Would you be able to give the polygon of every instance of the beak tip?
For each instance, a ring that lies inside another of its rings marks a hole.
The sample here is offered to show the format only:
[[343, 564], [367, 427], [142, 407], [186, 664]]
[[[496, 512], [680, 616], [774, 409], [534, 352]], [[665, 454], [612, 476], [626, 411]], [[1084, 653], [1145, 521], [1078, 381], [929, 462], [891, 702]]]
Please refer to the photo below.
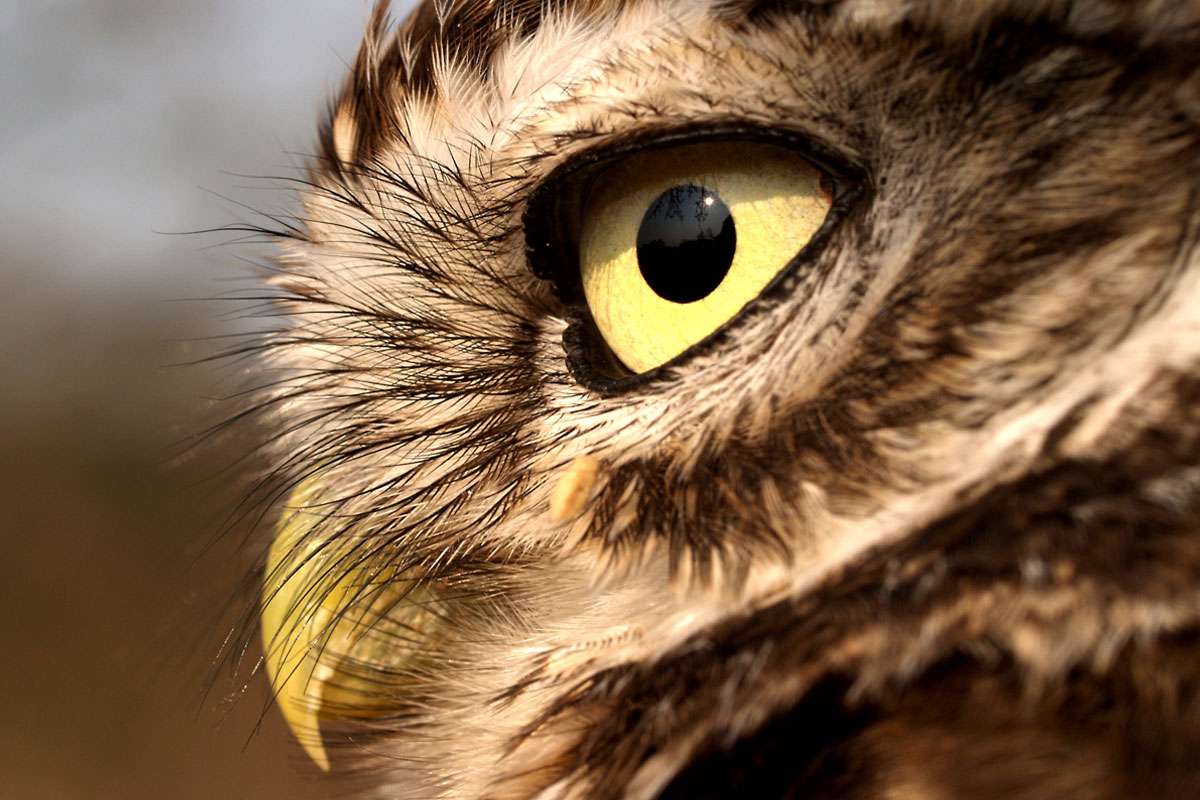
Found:
[[301, 746], [307, 755], [311, 760], [322, 772], [327, 773], [330, 771], [330, 762], [323, 744], [318, 741], [311, 741], [309, 742], [301, 742]]

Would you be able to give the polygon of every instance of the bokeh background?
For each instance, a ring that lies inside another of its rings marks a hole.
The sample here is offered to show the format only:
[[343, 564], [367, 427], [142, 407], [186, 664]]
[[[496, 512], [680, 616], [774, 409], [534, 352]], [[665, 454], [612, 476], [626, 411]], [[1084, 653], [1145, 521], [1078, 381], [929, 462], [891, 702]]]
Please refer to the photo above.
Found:
[[327, 788], [290, 742], [260, 683], [209, 672], [222, 632], [221, 614], [246, 566], [231, 536], [210, 545], [251, 466], [235, 466], [237, 439], [188, 451], [180, 446], [229, 409], [216, 400], [239, 380], [226, 365], [171, 366], [207, 355], [222, 336], [255, 327], [229, 303], [194, 300], [236, 292], [262, 251], [230, 234], [174, 235], [250, 219], [239, 203], [270, 211], [290, 208], [290, 197], [275, 184], [238, 175], [297, 175], [314, 146], [316, 123], [351, 58], [369, 9], [367, 0], [0, 0], [0, 543], [0, 777], [0, 796], [7, 798], [316, 798]]

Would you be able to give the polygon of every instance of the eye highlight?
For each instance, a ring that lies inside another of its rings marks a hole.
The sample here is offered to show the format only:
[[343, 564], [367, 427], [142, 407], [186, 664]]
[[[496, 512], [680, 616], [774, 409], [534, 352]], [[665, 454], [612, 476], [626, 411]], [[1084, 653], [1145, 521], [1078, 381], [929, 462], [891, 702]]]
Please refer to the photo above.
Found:
[[634, 373], [642, 373], [668, 362], [730, 321], [776, 277], [813, 237], [828, 215], [833, 199], [821, 171], [794, 151], [770, 144], [723, 141], [646, 151], [625, 158], [599, 175], [580, 210], [579, 262], [580, 280], [590, 315], [618, 361]]

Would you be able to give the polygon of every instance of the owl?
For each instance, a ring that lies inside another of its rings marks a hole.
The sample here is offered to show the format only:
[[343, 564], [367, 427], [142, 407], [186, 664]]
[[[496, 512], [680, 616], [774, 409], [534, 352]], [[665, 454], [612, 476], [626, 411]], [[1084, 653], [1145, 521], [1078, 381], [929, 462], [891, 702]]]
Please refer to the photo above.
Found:
[[428, 0], [399, 22], [379, 3], [297, 193], [301, 212], [270, 231], [281, 241], [267, 285], [277, 328], [258, 344], [253, 415], [270, 429], [259, 499], [279, 520], [262, 544], [254, 616], [275, 703], [306, 754], [330, 775], [330, 796], [375, 798], [786, 798], [884, 800], [1200, 798], [1200, 2], [1176, 0]]

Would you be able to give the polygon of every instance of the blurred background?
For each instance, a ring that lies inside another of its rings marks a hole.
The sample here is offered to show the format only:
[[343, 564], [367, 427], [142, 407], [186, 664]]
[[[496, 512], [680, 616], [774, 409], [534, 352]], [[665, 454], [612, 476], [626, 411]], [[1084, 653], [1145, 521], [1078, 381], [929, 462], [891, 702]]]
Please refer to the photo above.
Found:
[[316, 798], [323, 794], [318, 774], [292, 745], [260, 682], [209, 673], [223, 633], [220, 614], [247, 568], [231, 536], [209, 547], [251, 466], [234, 466], [239, 443], [229, 441], [180, 454], [180, 444], [230, 410], [214, 400], [238, 382], [228, 365], [171, 366], [212, 352], [211, 338], [255, 327], [228, 304], [190, 300], [235, 292], [250, 269], [240, 260], [264, 255], [230, 234], [172, 235], [253, 218], [238, 203], [272, 211], [291, 207], [288, 193], [238, 174], [295, 176], [314, 147], [317, 121], [351, 58], [369, 9], [368, 0], [0, 0], [0, 503], [1, 678], [6, 695], [0, 714], [0, 772], [4, 798]]

